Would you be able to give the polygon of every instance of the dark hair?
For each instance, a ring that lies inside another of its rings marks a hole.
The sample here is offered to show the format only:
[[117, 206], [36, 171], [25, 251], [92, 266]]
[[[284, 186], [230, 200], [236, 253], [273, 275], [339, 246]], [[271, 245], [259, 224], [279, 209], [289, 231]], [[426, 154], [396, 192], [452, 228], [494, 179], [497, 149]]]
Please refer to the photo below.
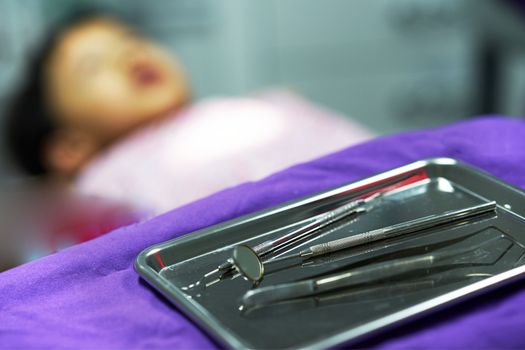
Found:
[[32, 175], [42, 175], [48, 173], [44, 159], [45, 146], [50, 137], [57, 127], [49, 107], [44, 89], [45, 88], [44, 73], [46, 64], [51, 54], [55, 48], [60, 38], [60, 34], [77, 24], [95, 17], [101, 16], [122, 17], [111, 11], [96, 9], [77, 9], [55, 25], [48, 33], [44, 41], [33, 54], [31, 59], [22, 84], [15, 94], [7, 111], [7, 118], [5, 127], [6, 137], [6, 147], [12, 161], [23, 171]]
[[33, 56], [26, 73], [25, 80], [14, 97], [8, 110], [5, 130], [6, 134], [7, 149], [13, 161], [25, 172], [35, 175], [43, 174], [47, 172], [44, 162], [44, 150], [45, 144], [56, 126], [55, 126], [45, 99], [44, 88], [44, 68], [50, 54], [55, 46], [56, 36], [52, 34]]

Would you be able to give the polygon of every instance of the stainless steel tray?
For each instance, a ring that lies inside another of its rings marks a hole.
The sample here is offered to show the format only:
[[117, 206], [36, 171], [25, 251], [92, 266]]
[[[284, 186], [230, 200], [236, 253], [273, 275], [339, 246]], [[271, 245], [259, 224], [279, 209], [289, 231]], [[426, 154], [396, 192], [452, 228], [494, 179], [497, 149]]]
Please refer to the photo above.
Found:
[[[148, 248], [137, 257], [135, 267], [141, 276], [224, 345], [236, 348], [323, 348], [354, 341], [387, 327], [522, 277], [525, 271], [525, 192], [461, 162], [446, 157], [416, 162], [369, 178], [195, 232]], [[418, 256], [474, 247], [473, 251], [436, 266], [417, 268], [407, 273], [377, 280], [372, 275], [370, 282], [333, 292], [246, 309], [241, 306], [241, 297], [254, 286], [240, 278], [222, 281], [206, 288], [195, 284], [206, 273], [231, 256], [232, 247], [240, 243], [254, 245], [283, 234], [308, 222], [315, 215], [337, 207], [353, 198], [385, 188], [394, 188], [370, 211], [357, 217], [348, 224], [289, 249], [285, 254], [299, 251], [307, 244], [319, 243], [425, 216], [493, 201], [498, 203], [494, 213], [437, 229], [431, 229], [351, 249], [331, 257], [323, 264], [293, 267], [265, 276], [260, 287], [348, 270], [414, 255]]]

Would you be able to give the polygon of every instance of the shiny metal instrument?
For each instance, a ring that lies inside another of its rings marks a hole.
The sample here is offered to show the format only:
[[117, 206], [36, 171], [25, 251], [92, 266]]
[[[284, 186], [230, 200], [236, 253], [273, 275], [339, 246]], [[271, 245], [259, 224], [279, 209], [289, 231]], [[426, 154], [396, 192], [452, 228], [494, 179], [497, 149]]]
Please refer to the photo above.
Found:
[[[365, 198], [357, 199], [343, 205], [335, 209], [319, 215], [315, 217], [311, 222], [275, 239], [265, 241], [253, 247], [243, 246], [234, 250], [234, 254], [241, 249], [243, 255], [248, 255], [252, 253], [253, 257], [262, 262], [265, 256], [281, 248], [292, 244], [317, 233], [324, 228], [336, 222], [355, 214], [363, 213], [370, 210], [370, 203], [381, 195], [381, 193], [377, 193]], [[239, 270], [237, 260], [233, 257], [220, 265], [215, 269], [205, 274], [205, 278], [218, 273], [223, 273], [234, 270]], [[255, 265], [262, 265], [262, 263], [258, 264]]]
[[424, 230], [444, 224], [448, 224], [490, 212], [496, 209], [496, 202], [492, 201], [483, 204], [454, 211], [448, 211], [442, 214], [432, 215], [373, 230], [332, 241], [311, 246], [307, 249], [302, 251], [298, 254], [302, 257], [308, 258], [322, 255], [368, 243]]
[[[345, 249], [362, 245], [373, 242], [396, 237], [436, 227], [460, 222], [482, 214], [494, 212], [497, 206], [496, 201], [492, 201], [486, 203], [454, 211], [448, 211], [442, 214], [431, 215], [416, 219], [354, 235], [324, 243], [314, 245], [296, 254], [286, 256], [282, 259], [301, 258], [305, 260], [315, 257], [333, 253]], [[248, 279], [254, 281], [259, 281], [264, 275], [264, 265], [258, 254], [253, 250], [251, 254], [248, 250], [243, 256], [243, 259], [232, 259], [231, 262], [240, 275]], [[257, 266], [260, 266], [261, 271], [255, 271]], [[242, 273], [248, 270], [252, 272], [249, 274]]]
[[[385, 261], [326, 276], [294, 282], [285, 283], [258, 288], [248, 291], [242, 298], [243, 305], [250, 306], [272, 303], [284, 300], [299, 298], [332, 291], [356, 285], [394, 277], [410, 273], [416, 270], [420, 271], [438, 266], [460, 266], [476, 264], [483, 265], [492, 265], [503, 256], [514, 243], [510, 240], [501, 235], [478, 244], [466, 248], [454, 249]], [[400, 276], [398, 280], [404, 280]]]

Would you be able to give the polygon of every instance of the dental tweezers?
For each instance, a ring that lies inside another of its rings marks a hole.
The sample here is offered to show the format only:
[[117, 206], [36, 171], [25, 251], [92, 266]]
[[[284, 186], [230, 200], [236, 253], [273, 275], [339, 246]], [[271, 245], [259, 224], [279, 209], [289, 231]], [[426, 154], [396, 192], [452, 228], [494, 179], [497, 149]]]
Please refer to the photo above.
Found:
[[[501, 235], [486, 241], [470, 246], [449, 251], [445, 251], [422, 255], [395, 259], [350, 270], [346, 272], [333, 274], [328, 276], [267, 286], [248, 291], [242, 298], [243, 305], [250, 306], [277, 302], [283, 300], [299, 298], [313, 295], [372, 281], [413, 271], [417, 269], [424, 270], [442, 263], [461, 264], [493, 264], [503, 256], [514, 243]], [[498, 247], [496, 256], [491, 257], [483, 248]], [[482, 261], [487, 257], [492, 259], [487, 263]]]

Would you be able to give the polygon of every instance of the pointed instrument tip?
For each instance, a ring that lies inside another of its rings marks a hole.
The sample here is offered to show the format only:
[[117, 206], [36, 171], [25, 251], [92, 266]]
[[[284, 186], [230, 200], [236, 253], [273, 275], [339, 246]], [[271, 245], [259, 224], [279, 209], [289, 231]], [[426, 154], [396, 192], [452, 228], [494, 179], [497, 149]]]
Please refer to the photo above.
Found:
[[213, 275], [218, 273], [219, 271], [218, 267], [217, 269], [215, 269], [209, 272], [204, 275], [204, 278], [208, 278]]

